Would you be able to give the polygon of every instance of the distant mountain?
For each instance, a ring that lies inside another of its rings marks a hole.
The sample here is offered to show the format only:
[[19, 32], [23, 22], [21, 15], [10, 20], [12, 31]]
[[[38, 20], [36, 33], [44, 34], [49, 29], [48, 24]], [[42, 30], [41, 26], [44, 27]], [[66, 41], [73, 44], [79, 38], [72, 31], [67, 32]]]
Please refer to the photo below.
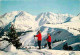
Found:
[[39, 14], [38, 16], [34, 16], [24, 11], [14, 11], [12, 12], [3, 14], [5, 15], [0, 16], [0, 30], [1, 28], [8, 29], [13, 21], [13, 24], [14, 22], [15, 28], [18, 30], [16, 31], [21, 31], [34, 30], [38, 27], [39, 27], [45, 24], [60, 24], [65, 23], [71, 21], [71, 19], [74, 17], [72, 15], [64, 14], [56, 14], [51, 12], [47, 12]]
[[[32, 15], [24, 11], [12, 11], [14, 12], [7, 13], [1, 16], [0, 17], [0, 25], [1, 23], [0, 27], [3, 27], [8, 26], [9, 27], [12, 22], [13, 22], [16, 28], [16, 29], [24, 31], [31, 29], [33, 29], [35, 26], [35, 22], [36, 24], [35, 19], [35, 16]], [[36, 26], [37, 26], [38, 25], [36, 25]]]
[[57, 14], [49, 12], [44, 12], [46, 13], [42, 13], [37, 16], [35, 20], [39, 23], [39, 27], [40, 26], [46, 23], [48, 24], [52, 23], [50, 24], [59, 24], [67, 22], [71, 21], [70, 20], [73, 16], [72, 15], [64, 14]]

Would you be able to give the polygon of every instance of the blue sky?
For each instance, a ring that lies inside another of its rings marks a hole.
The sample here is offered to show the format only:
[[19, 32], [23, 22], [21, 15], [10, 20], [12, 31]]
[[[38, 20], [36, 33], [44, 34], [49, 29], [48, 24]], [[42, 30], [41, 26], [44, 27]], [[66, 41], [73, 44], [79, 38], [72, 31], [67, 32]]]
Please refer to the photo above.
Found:
[[76, 15], [80, 13], [80, 0], [2, 0], [4, 1], [0, 1], [0, 15], [1, 15], [8, 12], [15, 11], [24, 11], [28, 12], [33, 15], [37, 15], [43, 12], [48, 12], [59, 13], [64, 14], [68, 13], [69, 14]]

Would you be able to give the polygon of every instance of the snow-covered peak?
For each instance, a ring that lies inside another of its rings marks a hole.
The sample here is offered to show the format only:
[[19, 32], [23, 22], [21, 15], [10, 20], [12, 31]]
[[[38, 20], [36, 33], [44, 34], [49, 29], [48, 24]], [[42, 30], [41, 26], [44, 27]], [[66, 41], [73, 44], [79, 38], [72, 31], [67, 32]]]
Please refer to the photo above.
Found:
[[17, 16], [15, 15], [19, 16], [17, 15], [22, 16], [28, 15], [26, 16], [33, 16], [27, 12], [23, 11], [13, 11], [11, 12], [3, 14], [5, 15], [0, 16], [0, 18], [10, 16], [8, 17], [13, 16]]
[[25, 30], [30, 29], [32, 29], [34, 25], [35, 28], [37, 25], [35, 27], [35, 22], [36, 24], [35, 20], [35, 16], [32, 15], [24, 11], [12, 11], [12, 12], [4, 14], [5, 15], [0, 16], [0, 27], [4, 26], [5, 27], [7, 25], [11, 26], [10, 25], [10, 24], [12, 21], [15, 25], [16, 29], [23, 30], [27, 31]]
[[38, 21], [40, 26], [47, 23], [50, 24], [50, 23], [53, 24], [57, 24], [64, 23], [70, 21], [70, 20], [73, 16], [66, 14], [57, 14], [50, 12], [44, 12], [46, 13], [41, 13], [41, 14], [37, 16], [35, 20]]
[[[25, 16], [25, 15], [29, 16], [33, 16], [27, 12], [23, 11], [17, 11], [18, 15], [17, 13], [17, 15], [21, 16]], [[12, 12], [15, 13], [16, 11]]]

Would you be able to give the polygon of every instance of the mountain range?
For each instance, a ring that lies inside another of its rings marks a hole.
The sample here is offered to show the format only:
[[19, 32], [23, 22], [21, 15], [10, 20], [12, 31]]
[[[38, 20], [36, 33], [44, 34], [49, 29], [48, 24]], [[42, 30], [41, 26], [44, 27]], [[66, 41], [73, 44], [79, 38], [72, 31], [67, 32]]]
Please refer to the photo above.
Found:
[[6, 13], [5, 14], [0, 16], [0, 28], [4, 28], [6, 25], [8, 29], [9, 28], [11, 23], [14, 23], [16, 28], [18, 31], [22, 31], [33, 30], [40, 26], [44, 25], [45, 24], [59, 24], [69, 22], [74, 20], [75, 19], [71, 20], [74, 16], [66, 14], [57, 14], [50, 12], [48, 12], [42, 13], [36, 16], [30, 14], [24, 11], [12, 11], [14, 12]]
[[[75, 49], [73, 50], [80, 50], [79, 45], [80, 47], [80, 24], [79, 26], [80, 22], [80, 15], [76, 16], [71, 15], [67, 14], [57, 14], [50, 12], [45, 12], [40, 14], [36, 16], [30, 14], [24, 11], [12, 11], [14, 12], [7, 13], [3, 15], [0, 16], [0, 35], [6, 31], [8, 30], [11, 25], [11, 23], [13, 23], [16, 29], [16, 31], [21, 33], [20, 38], [21, 38], [20, 41], [21, 42], [23, 47], [29, 46], [30, 44], [30, 46], [35, 45], [36, 47], [37, 43], [36, 45], [37, 41], [37, 39], [35, 39], [35, 42], [33, 36], [38, 32], [36, 31], [41, 30], [42, 36], [42, 46], [44, 46], [46, 42], [45, 40], [47, 37], [47, 33], [50, 33], [52, 38], [52, 47], [53, 45], [52, 49], [56, 49], [61, 50], [64, 44], [67, 43]], [[58, 40], [56, 41], [61, 40], [58, 42], [54, 43], [53, 44], [54, 40]], [[27, 31], [31, 31], [32, 32], [27, 32]]]

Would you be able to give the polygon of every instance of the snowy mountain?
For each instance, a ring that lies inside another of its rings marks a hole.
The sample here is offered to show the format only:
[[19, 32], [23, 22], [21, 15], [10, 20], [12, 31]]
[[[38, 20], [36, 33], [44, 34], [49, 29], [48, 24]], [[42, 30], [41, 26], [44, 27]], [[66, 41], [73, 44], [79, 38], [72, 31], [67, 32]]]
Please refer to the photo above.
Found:
[[75, 21], [80, 21], [80, 14], [77, 16], [72, 18], [71, 20], [72, 22]]
[[[80, 15], [74, 17], [74, 16], [66, 14], [56, 14], [49, 12], [39, 14], [41, 15], [35, 16], [34, 16], [24, 11], [12, 11], [14, 12], [7, 13], [1, 16], [0, 17], [0, 27], [4, 29], [2, 30], [3, 32], [9, 28], [12, 22], [13, 24], [14, 22], [14, 25], [16, 29], [16, 31], [22, 32], [21, 36], [19, 37], [20, 39], [21, 44], [22, 42], [22, 47], [26, 48], [26, 47], [30, 46], [28, 47], [31, 48], [31, 46], [37, 47], [37, 38], [34, 39], [34, 35], [36, 35], [38, 30], [41, 30], [42, 38], [42, 45], [43, 47], [46, 43], [46, 40], [45, 40], [47, 37], [47, 33], [50, 33], [51, 34], [52, 42], [52, 50], [49, 51], [45, 49], [49, 49], [48, 48], [47, 46], [46, 48], [42, 50], [38, 51], [39, 50], [31, 49], [29, 50], [33, 52], [32, 53], [28, 51], [29, 52], [25, 53], [27, 52], [24, 52], [28, 50], [17, 50], [17, 51], [16, 55], [23, 54], [25, 55], [26, 54], [24, 53], [31, 55], [29, 54], [35, 54], [33, 55], [37, 54], [40, 55], [38, 54], [42, 55], [40, 54], [46, 55], [47, 52], [47, 55], [51, 55], [49, 54], [56, 55], [56, 54], [63, 55], [65, 54], [68, 55], [66, 54], [71, 55], [75, 55], [73, 54], [77, 55], [79, 53], [77, 52], [71, 52], [65, 51], [67, 52], [63, 51], [60, 50], [63, 50], [63, 45], [66, 43], [68, 43], [68, 45], [73, 47], [73, 50], [80, 50], [80, 24], [79, 26], [80, 22]], [[5, 41], [1, 41], [3, 42], [0, 42], [1, 46], [0, 44], [0, 49], [5, 48], [9, 43]], [[57, 49], [55, 50], [62, 53], [61, 54], [57, 53], [51, 53], [56, 51], [53, 49]], [[9, 49], [11, 49], [11, 52], [13, 47], [12, 45], [11, 45]], [[30, 31], [28, 30], [34, 30], [31, 32], [27, 32], [25, 31]], [[8, 53], [12, 54], [16, 54], [15, 53], [7, 52], [8, 55]], [[54, 40], [56, 40], [59, 42], [55, 42], [54, 44]], [[5, 52], [1, 51], [3, 55]], [[25, 34], [23, 33], [24, 31], [25, 33]], [[44, 50], [46, 50], [45, 51], [42, 51]], [[1, 33], [1, 29], [0, 31]], [[2, 37], [4, 37], [3, 35]], [[53, 52], [50, 52], [51, 51]], [[20, 52], [22, 53], [19, 53]], [[34, 52], [36, 53], [33, 53]]]
[[[1, 28], [6, 27], [8, 27], [6, 29], [10, 27], [10, 24], [13, 22], [15, 26], [18, 31], [22, 31], [33, 30], [40, 26], [44, 24], [51, 24], [49, 23], [54, 24], [59, 24], [64, 23], [70, 21], [73, 16], [72, 15], [64, 14], [57, 14], [49, 12], [42, 13], [39, 15], [37, 17], [30, 14], [24, 11], [12, 11], [14, 12], [7, 13], [1, 16], [0, 17], [0, 27], [3, 27]], [[6, 20], [7, 20], [7, 21], [6, 22]]]
[[40, 26], [46, 23], [48, 24], [52, 23], [50, 24], [59, 24], [67, 22], [71, 21], [70, 20], [73, 16], [72, 15], [64, 14], [57, 14], [50, 12], [44, 12], [46, 13], [42, 13], [37, 16], [35, 20], [39, 23], [39, 27]]
[[[16, 29], [24, 31], [34, 29], [35, 26], [36, 28], [37, 24], [35, 21], [34, 17], [35, 19], [35, 16], [33, 16], [30, 14], [24, 11], [12, 11], [14, 12], [7, 13], [1, 16], [0, 17], [0, 27], [10, 26], [11, 22], [13, 22], [16, 28]], [[36, 23], [36, 27], [35, 24], [35, 22]]]

